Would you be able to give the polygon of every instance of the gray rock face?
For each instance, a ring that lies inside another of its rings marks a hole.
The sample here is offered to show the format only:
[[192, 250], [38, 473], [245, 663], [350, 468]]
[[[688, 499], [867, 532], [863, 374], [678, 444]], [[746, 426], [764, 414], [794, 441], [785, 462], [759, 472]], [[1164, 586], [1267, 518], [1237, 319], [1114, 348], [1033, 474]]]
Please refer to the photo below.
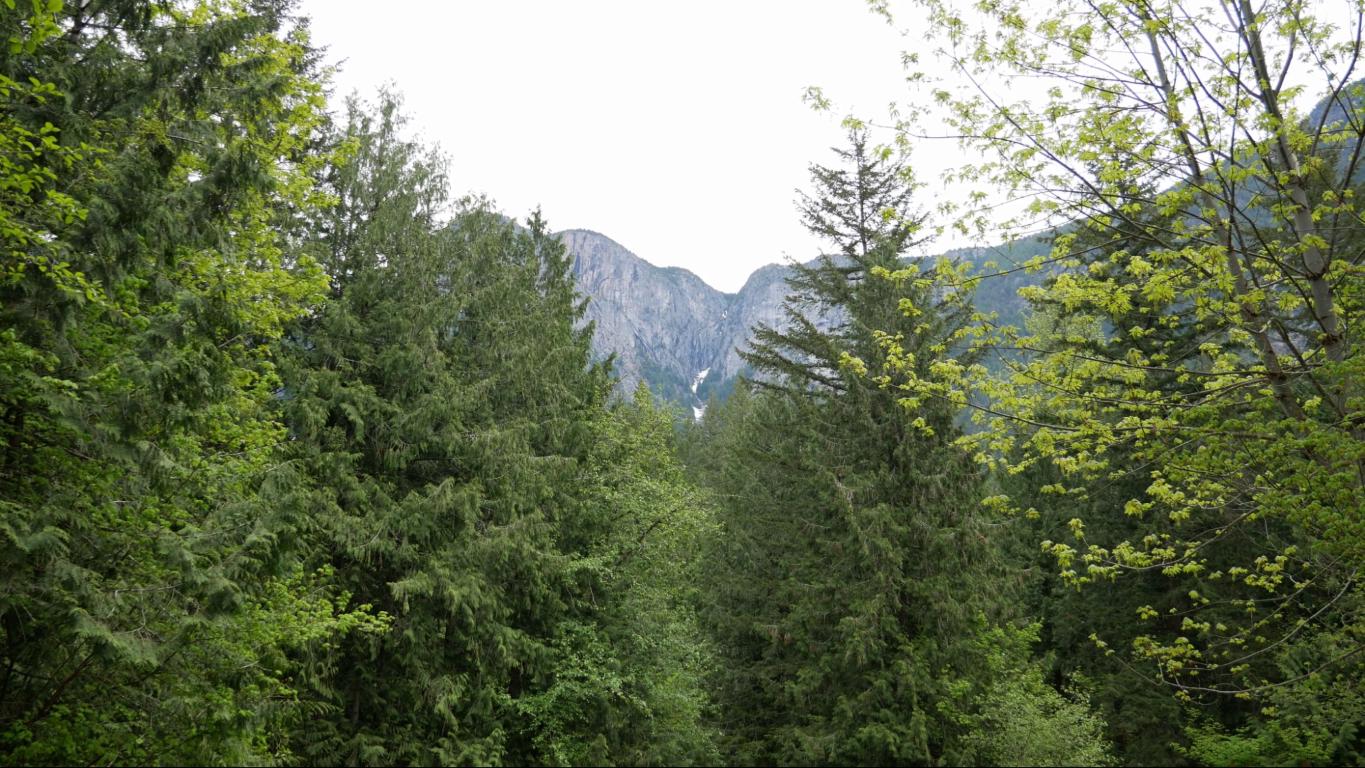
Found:
[[715, 373], [715, 380], [718, 386], [731, 381], [745, 371], [745, 365], [739, 356], [739, 351], [746, 348], [753, 328], [761, 324], [783, 329], [787, 324], [782, 304], [788, 293], [787, 277], [792, 273], [789, 267], [771, 264], [759, 269], [750, 276], [739, 293], [734, 295], [727, 311], [727, 322], [724, 341], [712, 363]]
[[701, 409], [710, 393], [727, 393], [744, 367], [737, 350], [747, 342], [751, 328], [759, 323], [780, 325], [788, 268], [772, 264], [755, 272], [738, 294], [718, 292], [688, 270], [653, 266], [604, 235], [586, 230], [569, 230], [559, 233], [573, 259], [573, 268], [579, 290], [591, 299], [586, 318], [595, 324], [594, 349], [601, 358], [616, 353], [616, 372], [626, 393], [645, 382], [656, 394], [677, 403]]
[[[691, 408], [698, 418], [710, 395], [724, 398], [747, 369], [738, 352], [747, 346], [753, 328], [761, 323], [781, 329], [787, 326], [783, 307], [792, 268], [774, 264], [756, 270], [737, 294], [719, 292], [685, 269], [655, 267], [602, 234], [586, 230], [570, 230], [559, 233], [571, 253], [578, 289], [590, 298], [586, 319], [595, 323], [594, 351], [601, 359], [614, 352], [622, 391], [629, 394], [642, 382], [660, 397]], [[1028, 309], [1017, 293], [1021, 286], [1040, 284], [1048, 273], [1012, 272], [982, 283], [973, 299], [980, 310], [995, 313], [1000, 322], [1020, 326]], [[1050, 249], [1045, 239], [1028, 239], [1005, 245], [951, 251], [941, 258], [997, 262], [1005, 269]], [[836, 323], [836, 317], [816, 316], [817, 325]]]

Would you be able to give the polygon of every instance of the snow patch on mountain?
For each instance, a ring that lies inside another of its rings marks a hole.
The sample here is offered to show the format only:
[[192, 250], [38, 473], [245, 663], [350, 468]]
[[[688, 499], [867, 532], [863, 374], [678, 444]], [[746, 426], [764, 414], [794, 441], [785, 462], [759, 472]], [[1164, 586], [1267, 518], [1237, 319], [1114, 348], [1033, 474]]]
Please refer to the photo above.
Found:
[[696, 373], [690, 388], [691, 393], [695, 396], [697, 395], [699, 386], [703, 383], [710, 372], [710, 368], [708, 367]]

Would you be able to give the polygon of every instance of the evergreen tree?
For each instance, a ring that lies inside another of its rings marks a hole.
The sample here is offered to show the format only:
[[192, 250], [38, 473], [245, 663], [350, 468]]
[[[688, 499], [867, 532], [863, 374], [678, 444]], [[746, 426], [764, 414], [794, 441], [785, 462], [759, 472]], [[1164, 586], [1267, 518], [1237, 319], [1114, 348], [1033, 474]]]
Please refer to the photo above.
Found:
[[290, 471], [273, 461], [283, 433], [275, 413], [275, 354], [282, 327], [321, 297], [317, 269], [279, 233], [316, 208], [310, 173], [323, 158], [311, 145], [324, 112], [304, 27], [286, 22], [286, 2], [148, 3], [111, 2], [8, 4], [0, 23], [0, 238], [0, 560], [0, 755], [9, 763], [237, 763], [283, 759], [280, 735], [302, 715], [292, 705], [285, 650], [310, 638], [333, 636], [343, 628], [326, 576], [299, 571], [288, 555], [297, 509], [269, 502], [270, 487], [290, 485]]
[[314, 645], [304, 657], [308, 684], [323, 715], [293, 737], [298, 753], [313, 761], [358, 764], [427, 763], [540, 764], [709, 762], [715, 751], [702, 723], [701, 652], [691, 600], [670, 574], [686, 573], [686, 555], [704, 520], [673, 465], [665, 419], [645, 401], [607, 413], [608, 371], [590, 363], [589, 338], [565, 249], [538, 214], [519, 227], [477, 201], [462, 201], [448, 225], [438, 222], [446, 189], [441, 158], [404, 138], [396, 100], [386, 95], [374, 113], [354, 102], [340, 143], [353, 149], [329, 180], [337, 199], [317, 246], [332, 283], [332, 301], [296, 327], [285, 405], [295, 437], [290, 456], [312, 479], [308, 508], [316, 526], [310, 549], [346, 592], [393, 619], [388, 631]]
[[697, 615], [701, 544], [714, 535], [711, 510], [699, 491], [685, 479], [674, 451], [672, 415], [654, 404], [646, 386], [639, 387], [632, 402], [619, 404], [599, 417], [590, 461], [579, 487], [585, 500], [575, 526], [580, 544], [572, 566], [583, 596], [573, 617], [561, 624], [555, 642], [554, 680], [544, 691], [526, 699], [524, 709], [531, 716], [528, 726], [544, 760], [553, 764], [712, 765], [719, 761], [713, 730], [705, 723], [711, 709], [703, 678], [713, 662], [710, 644], [702, 632]]
[[[297, 437], [291, 452], [315, 480], [310, 505], [318, 539], [311, 548], [346, 589], [394, 617], [389, 632], [314, 649], [308, 679], [328, 715], [295, 737], [302, 754], [315, 761], [357, 763], [500, 762], [524, 747], [515, 743], [515, 699], [547, 674], [548, 640], [564, 607], [563, 562], [554, 549], [556, 486], [569, 459], [551, 453], [573, 428], [573, 404], [562, 403], [565, 394], [591, 406], [597, 384], [588, 377], [585, 354], [575, 376], [567, 372], [540, 390], [526, 384], [530, 347], [564, 345], [572, 355], [572, 317], [553, 325], [546, 316], [560, 310], [554, 264], [541, 258], [542, 240], [479, 208], [463, 209], [448, 230], [437, 228], [446, 193], [441, 159], [403, 137], [396, 101], [387, 95], [373, 116], [352, 102], [343, 140], [354, 153], [333, 171], [330, 184], [339, 202], [324, 225], [321, 247], [332, 286], [332, 302], [299, 326], [287, 380], [289, 422]], [[554, 431], [556, 416], [568, 426]]]
[[[884, 364], [884, 335], [898, 339], [905, 358], [918, 367], [964, 364], [946, 357], [969, 313], [966, 296], [943, 292], [903, 261], [917, 227], [906, 170], [886, 154], [869, 151], [865, 132], [853, 130], [840, 168], [813, 168], [816, 193], [802, 199], [807, 227], [837, 244], [838, 251], [796, 271], [786, 309], [789, 329], [759, 328], [746, 359], [756, 370], [756, 396], [737, 395], [715, 414], [706, 450], [718, 456], [700, 469], [719, 496], [722, 530], [712, 564], [715, 601], [711, 616], [723, 657], [716, 687], [728, 748], [739, 763], [925, 764], [990, 758], [970, 733], [990, 729], [978, 710], [1003, 688], [1039, 677], [1028, 661], [1028, 640], [1009, 630], [986, 634], [984, 622], [999, 613], [1000, 584], [989, 580], [995, 555], [979, 514], [981, 475], [952, 442], [958, 434], [954, 404], [932, 399], [907, 408], [865, 375]], [[1062, 709], [1085, 713], [1052, 691]], [[987, 658], [1010, 658], [992, 670]]]

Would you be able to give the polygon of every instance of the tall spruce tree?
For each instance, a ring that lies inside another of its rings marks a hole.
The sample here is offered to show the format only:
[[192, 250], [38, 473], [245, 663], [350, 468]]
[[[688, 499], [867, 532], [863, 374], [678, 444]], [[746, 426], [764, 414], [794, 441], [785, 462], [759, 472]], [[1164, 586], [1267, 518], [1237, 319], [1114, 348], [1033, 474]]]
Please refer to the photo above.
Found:
[[917, 226], [908, 171], [888, 153], [869, 149], [865, 132], [853, 129], [839, 168], [813, 167], [814, 193], [801, 199], [807, 227], [838, 246], [814, 264], [795, 268], [784, 328], [759, 327], [747, 359], [756, 372], [752, 395], [741, 391], [707, 418], [690, 451], [698, 476], [717, 494], [721, 530], [709, 560], [710, 620], [721, 660], [714, 681], [724, 747], [738, 764], [1103, 763], [1107, 758], [1099, 721], [1084, 704], [1048, 686], [1031, 654], [1037, 628], [1008, 623], [1010, 586], [999, 576], [997, 544], [990, 540], [981, 509], [982, 475], [957, 447], [957, 405], [941, 399], [907, 405], [868, 374], [887, 366], [888, 338], [900, 345], [898, 364], [922, 368], [969, 363], [951, 356], [970, 315], [969, 296], [939, 288], [933, 274], [956, 267], [937, 262], [927, 274], [906, 260]]
[[812, 266], [797, 266], [786, 306], [787, 328], [759, 327], [747, 358], [761, 395], [732, 409], [741, 419], [716, 452], [731, 463], [709, 481], [721, 493], [723, 533], [716, 561], [716, 623], [725, 660], [719, 693], [730, 750], [741, 763], [897, 763], [937, 761], [952, 747], [952, 728], [938, 709], [948, 698], [946, 671], [965, 659], [956, 646], [972, 634], [974, 616], [984, 608], [979, 578], [990, 552], [977, 528], [978, 472], [950, 444], [956, 432], [952, 407], [934, 402], [913, 413], [859, 374], [882, 354], [873, 328], [902, 334], [928, 365], [939, 357], [930, 348], [948, 344], [964, 310], [917, 283], [904, 305], [894, 282], [874, 278], [873, 272], [900, 270], [917, 228], [905, 168], [869, 147], [864, 131], [852, 131], [849, 148], [837, 150], [842, 167], [813, 167], [814, 194], [801, 199], [806, 226], [838, 247]]

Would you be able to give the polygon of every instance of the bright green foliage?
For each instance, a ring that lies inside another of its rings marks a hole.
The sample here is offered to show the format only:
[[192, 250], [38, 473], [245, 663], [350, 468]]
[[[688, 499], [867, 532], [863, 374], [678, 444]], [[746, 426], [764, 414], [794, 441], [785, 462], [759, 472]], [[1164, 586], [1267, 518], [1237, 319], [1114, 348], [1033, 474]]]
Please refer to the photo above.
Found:
[[[1365, 754], [1360, 750], [1359, 714], [1365, 705], [1365, 695], [1359, 685], [1361, 671], [1358, 665], [1315, 677], [1292, 686], [1276, 687], [1265, 692], [1264, 697], [1269, 705], [1261, 711], [1267, 716], [1235, 731], [1210, 720], [1197, 720], [1189, 730], [1188, 755], [1207, 765], [1360, 765], [1365, 762]], [[1293, 665], [1303, 659], [1313, 661], [1312, 653], [1340, 655], [1354, 648], [1354, 639], [1341, 632], [1313, 639], [1318, 648], [1285, 654], [1284, 675], [1302, 674], [1302, 668]]]
[[1034, 511], [1028, 516], [1002, 522], [1002, 530], [1011, 531], [1012, 558], [1027, 575], [1029, 586], [1025, 596], [1026, 613], [1040, 620], [1041, 647], [1047, 651], [1053, 676], [1064, 678], [1079, 674], [1086, 678], [1090, 703], [1105, 719], [1114, 754], [1130, 765], [1170, 765], [1188, 762], [1172, 746], [1183, 741], [1184, 709], [1164, 686], [1144, 679], [1125, 664], [1126, 660], [1095, 645], [1090, 635], [1103, 631], [1109, 645], [1125, 648], [1145, 629], [1134, 620], [1144, 608], [1163, 612], [1187, 599], [1179, 584], [1157, 572], [1134, 574], [1117, 583], [1103, 582], [1078, 591], [1057, 574], [1052, 554], [1039, 551], [1038, 542], [1071, 536], [1070, 520], [1085, 519], [1087, 538], [1131, 536], [1143, 522], [1127, 516], [1106, 514], [1146, 485], [1130, 474], [1097, 487], [1083, 500], [1037, 490], [1052, 487], [1063, 478], [1053, 467], [1034, 466], [1016, 475], [998, 478], [999, 487], [1015, 502]]
[[[980, 764], [1010, 766], [1108, 765], [1112, 763], [1106, 744], [1104, 719], [1091, 712], [1085, 695], [1074, 691], [1060, 692], [1046, 683], [1030, 653], [1038, 639], [1037, 626], [1021, 630], [1003, 628], [981, 633], [977, 640], [977, 650], [985, 666], [985, 678], [991, 681], [976, 701], [961, 704], [972, 707], [974, 714], [962, 716], [959, 723], [967, 728], [966, 742], [969, 751]], [[967, 684], [959, 683], [958, 691], [970, 692]]]
[[[1145, 628], [1132, 619], [1149, 609], [1165, 612], [1184, 603], [1188, 587], [1158, 572], [1132, 573], [1122, 584], [1104, 583], [1079, 591], [1057, 574], [1052, 553], [1038, 551], [1038, 542], [1064, 540], [1073, 535], [1070, 520], [1086, 520], [1085, 536], [1103, 541], [1145, 536], [1147, 521], [1135, 516], [1107, 514], [1143, 492], [1150, 481], [1145, 472], [1130, 470], [1144, 464], [1118, 446], [1113, 451], [1113, 465], [1130, 468], [1089, 489], [1085, 496], [1053, 493], [1067, 477], [1055, 467], [1043, 463], [997, 478], [1017, 507], [1031, 510], [1027, 520], [1017, 518], [1011, 526], [1020, 534], [1021, 561], [1030, 563], [1039, 585], [1028, 612], [1044, 621], [1043, 647], [1048, 649], [1057, 675], [1082, 674], [1091, 681], [1090, 702], [1105, 715], [1115, 752], [1132, 764], [1172, 764], [1186, 761], [1175, 748], [1183, 741], [1185, 720], [1182, 706], [1160, 685], [1144, 680], [1090, 639], [1101, 632], [1110, 646], [1129, 647]], [[1123, 355], [1125, 345], [1134, 345], [1148, 354], [1165, 345], [1191, 343], [1195, 335], [1190, 325], [1168, 324], [1160, 313], [1144, 314], [1136, 307], [1124, 319], [1107, 322], [1151, 329], [1134, 339], [1107, 339], [1101, 334], [1075, 332], [1081, 328], [1093, 328], [1093, 320], [1077, 318], [1049, 293], [1035, 291], [1027, 329], [1035, 338], [1046, 337], [1088, 356]], [[1135, 220], [1100, 236], [1082, 229], [1073, 247], [1083, 270], [1119, 251], [1124, 262], [1141, 257], [1150, 248]], [[1021, 372], [1028, 354], [1001, 355], [1005, 373]], [[1141, 280], [1120, 269], [1115, 279], [1119, 285], [1140, 284]], [[1229, 701], [1216, 710], [1236, 718], [1241, 703]], [[1160, 384], [1173, 390], [1192, 387], [1177, 385], [1170, 374]], [[1243, 547], [1228, 547], [1227, 557], [1244, 557]], [[1144, 223], [1151, 226], [1168, 226], [1169, 219]]]
[[326, 574], [300, 570], [285, 555], [297, 508], [267, 503], [264, 488], [289, 484], [291, 472], [273, 461], [283, 430], [274, 416], [275, 350], [284, 325], [321, 296], [318, 273], [277, 233], [288, 217], [303, 216], [315, 204], [308, 172], [322, 159], [307, 146], [321, 119], [322, 97], [301, 31], [284, 32], [281, 5], [272, 3], [95, 3], [9, 3], [0, 15], [0, 228], [0, 580], [0, 750], [6, 762], [258, 762], [283, 757], [279, 731], [298, 722], [284, 652], [300, 642], [374, 624], [362, 614], [344, 615], [347, 597], [332, 590]]
[[[1364, 618], [1359, 581], [1365, 537], [1365, 434], [1360, 431], [1364, 358], [1358, 349], [1363, 226], [1356, 204], [1362, 154], [1362, 85], [1350, 81], [1360, 51], [1358, 3], [1319, 15], [1299, 2], [1189, 4], [981, 3], [975, 16], [929, 0], [919, 4], [931, 29], [951, 45], [942, 55], [977, 92], [938, 88], [934, 100], [982, 161], [957, 176], [1032, 201], [1027, 216], [1059, 224], [1051, 260], [1061, 273], [1026, 296], [1049, 309], [1045, 323], [984, 338], [978, 349], [1029, 353], [1003, 381], [946, 369], [929, 376], [897, 365], [890, 384], [915, 402], [932, 397], [971, 403], [988, 427], [969, 439], [981, 459], [1006, 474], [1041, 466], [1055, 478], [1036, 491], [1055, 500], [998, 498], [1000, 510], [1075, 509], [1064, 533], [1042, 542], [1065, 584], [1157, 599], [1121, 623], [1094, 622], [1091, 642], [1183, 701], [1199, 701], [1207, 718], [1193, 733], [1192, 756], [1203, 760], [1351, 761], [1361, 753], [1361, 713], [1326, 692], [1361, 686]], [[995, 89], [1042, 81], [1045, 99]], [[1305, 109], [1304, 97], [1321, 98], [1317, 108]]]
[[673, 453], [671, 417], [652, 403], [647, 388], [639, 388], [632, 403], [616, 406], [601, 421], [585, 484], [586, 503], [576, 527], [591, 539], [573, 564], [575, 575], [589, 590], [577, 619], [564, 623], [555, 642], [554, 682], [544, 691], [525, 698], [521, 709], [531, 716], [530, 729], [544, 759], [554, 764], [709, 765], [719, 762], [712, 731], [703, 724], [710, 708], [702, 680], [715, 662], [697, 619], [700, 548], [715, 533], [708, 507], [684, 477]]

